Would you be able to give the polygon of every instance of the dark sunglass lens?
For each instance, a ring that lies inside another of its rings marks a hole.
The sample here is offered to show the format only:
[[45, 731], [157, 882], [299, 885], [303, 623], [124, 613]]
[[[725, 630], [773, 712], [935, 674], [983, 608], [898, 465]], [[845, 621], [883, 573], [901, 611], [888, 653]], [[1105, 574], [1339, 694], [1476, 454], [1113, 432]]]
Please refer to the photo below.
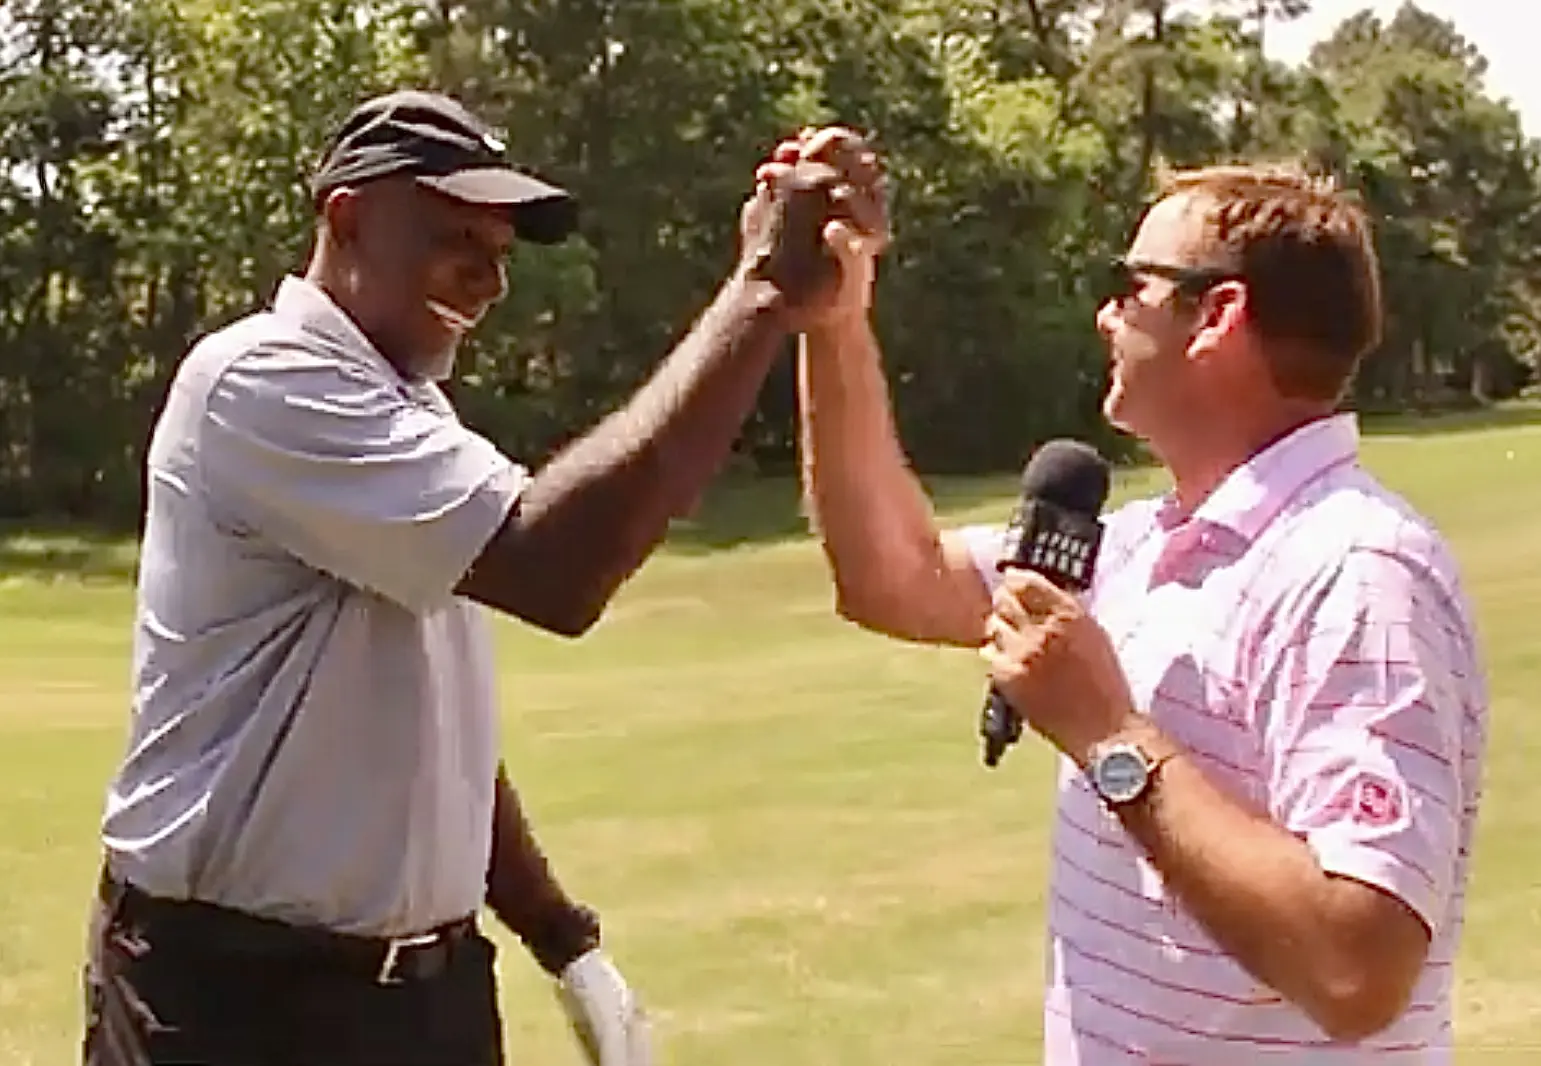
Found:
[[1097, 279], [1095, 290], [1099, 306], [1108, 302], [1122, 301], [1133, 295], [1140, 287], [1137, 279], [1123, 260], [1111, 260], [1105, 265]]

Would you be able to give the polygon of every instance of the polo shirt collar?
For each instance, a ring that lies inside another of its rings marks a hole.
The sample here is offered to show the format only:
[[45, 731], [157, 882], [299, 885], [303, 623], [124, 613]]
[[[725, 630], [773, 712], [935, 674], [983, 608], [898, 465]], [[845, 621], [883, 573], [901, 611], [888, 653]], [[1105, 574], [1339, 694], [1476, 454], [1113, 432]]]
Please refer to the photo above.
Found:
[[[1230, 529], [1248, 542], [1253, 542], [1299, 491], [1329, 470], [1356, 461], [1360, 436], [1355, 415], [1344, 412], [1308, 422], [1261, 451], [1232, 472], [1198, 507], [1190, 519], [1197, 525]], [[1181, 523], [1181, 514], [1173, 494], [1162, 504], [1161, 524], [1168, 529]]]
[[291, 275], [281, 281], [272, 303], [272, 312], [281, 319], [293, 323], [306, 333], [326, 342], [335, 349], [389, 371], [393, 377], [400, 379], [401, 375], [374, 346], [357, 325], [323, 289], [303, 277]]

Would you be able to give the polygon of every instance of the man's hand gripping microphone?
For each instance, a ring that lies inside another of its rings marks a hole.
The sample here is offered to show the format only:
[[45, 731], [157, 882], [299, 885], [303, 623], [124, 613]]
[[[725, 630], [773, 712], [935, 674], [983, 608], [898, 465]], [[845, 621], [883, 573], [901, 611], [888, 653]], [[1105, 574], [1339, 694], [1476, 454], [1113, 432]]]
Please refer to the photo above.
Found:
[[[1035, 570], [1063, 589], [1082, 591], [1090, 586], [1102, 536], [1100, 514], [1111, 488], [1109, 464], [1094, 448], [1077, 440], [1061, 439], [1047, 442], [1032, 455], [1023, 472], [1021, 501], [1009, 525], [997, 570], [1017, 567]], [[983, 741], [983, 761], [987, 767], [996, 767], [1007, 748], [1021, 738], [1022, 720], [992, 685], [981, 713], [979, 731]]]

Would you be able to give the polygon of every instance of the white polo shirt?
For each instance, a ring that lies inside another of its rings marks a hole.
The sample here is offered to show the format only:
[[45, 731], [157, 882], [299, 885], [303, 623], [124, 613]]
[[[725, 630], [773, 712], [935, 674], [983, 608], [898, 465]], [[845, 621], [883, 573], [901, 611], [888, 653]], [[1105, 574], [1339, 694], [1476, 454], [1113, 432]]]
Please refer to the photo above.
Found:
[[110, 788], [103, 828], [110, 869], [151, 894], [204, 900], [282, 920], [374, 935], [406, 934], [471, 914], [484, 899], [498, 750], [493, 654], [483, 610], [451, 591], [509, 512], [527, 480], [527, 472], [461, 423], [436, 385], [405, 382], [321, 289], [289, 277], [271, 306], [201, 340], [180, 366], [152, 441], [133, 648], [133, 710], [128, 751]]
[[[1332, 1043], [1310, 1019], [1230, 958], [1168, 890], [1159, 872], [1068, 760], [1062, 760], [1050, 890], [1045, 1061], [1056, 1066], [1218, 1066], [1267, 1061], [1343, 1066], [1448, 1064], [1451, 1060], [1453, 969], [1460, 942], [1471, 845], [1480, 791], [1489, 701], [1472, 621], [1451, 554], [1434, 528], [1361, 468], [1351, 414], [1309, 423], [1238, 469], [1189, 517], [1166, 498], [1133, 502], [1110, 515], [1088, 605], [1114, 642], [1137, 703], [1222, 787], [1261, 809], [1311, 847], [1324, 870], [1373, 885], [1403, 900], [1432, 930], [1432, 946], [1409, 1005], [1388, 1028], [1356, 1046]], [[970, 530], [977, 565], [993, 583], [999, 531]]]

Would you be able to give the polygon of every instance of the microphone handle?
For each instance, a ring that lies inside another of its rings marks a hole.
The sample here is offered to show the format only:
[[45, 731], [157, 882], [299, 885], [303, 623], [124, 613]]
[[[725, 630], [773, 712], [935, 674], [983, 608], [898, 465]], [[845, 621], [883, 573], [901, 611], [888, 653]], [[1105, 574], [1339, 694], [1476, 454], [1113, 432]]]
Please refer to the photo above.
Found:
[[982, 712], [980, 730], [985, 740], [983, 756], [985, 765], [992, 768], [996, 766], [1007, 748], [1019, 740], [1023, 731], [1022, 721], [992, 683]]
[[[985, 767], [995, 768], [1008, 748], [1019, 741], [1023, 732], [1023, 722], [992, 682], [981, 712], [979, 731], [984, 740], [982, 756]], [[1026, 565], [1024, 545], [1019, 543], [1017, 555], [1008, 562], [1003, 562], [1003, 566], [1021, 567]], [[1028, 501], [1023, 501], [1018, 515], [1027, 514]]]

